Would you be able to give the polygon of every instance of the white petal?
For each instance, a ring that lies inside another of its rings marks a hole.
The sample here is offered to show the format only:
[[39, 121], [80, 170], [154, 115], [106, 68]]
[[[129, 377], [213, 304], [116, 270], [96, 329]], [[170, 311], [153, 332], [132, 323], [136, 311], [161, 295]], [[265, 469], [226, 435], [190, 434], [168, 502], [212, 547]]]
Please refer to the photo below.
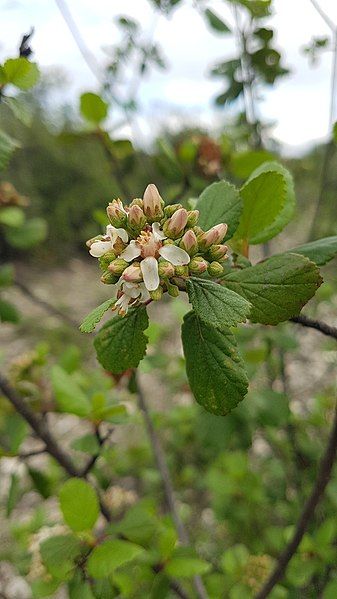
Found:
[[186, 265], [190, 262], [190, 257], [185, 250], [174, 245], [165, 245], [159, 250], [159, 254], [166, 260], [175, 266], [179, 266]]
[[113, 246], [116, 241], [119, 236], [125, 244], [128, 242], [128, 234], [125, 230], [121, 228], [117, 228], [110, 224], [108, 224], [106, 230], [106, 234], [111, 238], [111, 242]]
[[136, 245], [136, 243], [133, 239], [130, 243], [120, 255], [119, 257], [123, 259], [128, 262], [130, 262], [135, 258], [139, 256], [140, 256], [141, 252], [140, 248]]
[[159, 285], [160, 281], [158, 271], [158, 264], [157, 260], [153, 257], [148, 257], [141, 261], [140, 266], [142, 273], [145, 286], [148, 291], [153, 291], [157, 289]]
[[157, 241], [158, 241], [166, 239], [166, 237], [163, 232], [160, 228], [160, 224], [158, 222], [154, 222], [152, 225], [152, 231], [156, 242]]
[[92, 256], [97, 258], [103, 256], [107, 251], [111, 250], [112, 245], [110, 240], [108, 241], [103, 241], [99, 240], [94, 242], [91, 246], [89, 250], [89, 252]]
[[145, 283], [140, 283], [139, 286], [141, 293], [140, 301], [142, 302], [146, 302], [150, 299], [150, 295], [144, 284]]
[[140, 290], [137, 283], [125, 283], [123, 287], [123, 290], [126, 295], [130, 298], [137, 298], [140, 294]]

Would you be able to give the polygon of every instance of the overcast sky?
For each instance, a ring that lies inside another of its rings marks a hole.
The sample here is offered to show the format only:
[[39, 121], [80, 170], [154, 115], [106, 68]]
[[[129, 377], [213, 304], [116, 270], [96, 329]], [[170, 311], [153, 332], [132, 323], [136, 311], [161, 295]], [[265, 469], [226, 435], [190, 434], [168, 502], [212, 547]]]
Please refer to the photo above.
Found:
[[[207, 78], [207, 70], [218, 58], [229, 59], [235, 52], [235, 42], [230, 36], [216, 35], [208, 30], [200, 16], [192, 7], [192, 0], [176, 10], [169, 19], [158, 15], [145, 0], [68, 0], [68, 6], [88, 46], [101, 64], [107, 59], [103, 49], [116, 42], [117, 31], [112, 20], [118, 15], [129, 15], [141, 22], [145, 38], [151, 34], [159, 45], [170, 67], [165, 72], [154, 69], [142, 84], [139, 93], [142, 113], [138, 120], [138, 131], [148, 140], [162, 123], [169, 122], [172, 126], [179, 120], [214, 125], [229, 118], [226, 111], [214, 109], [212, 100], [220, 88], [218, 81]], [[329, 127], [329, 94], [331, 63], [331, 53], [325, 53], [315, 67], [310, 66], [308, 60], [299, 50], [314, 36], [329, 35], [329, 30], [308, 0], [274, 0], [274, 17], [270, 21], [277, 31], [277, 45], [283, 53], [284, 64], [292, 70], [291, 75], [283, 79], [271, 90], [264, 90], [260, 110], [263, 117], [275, 122], [274, 135], [285, 147], [288, 153], [293, 153], [313, 140], [318, 140], [326, 137]], [[76, 105], [80, 92], [97, 89], [97, 82], [85, 63], [60, 13], [54, 0], [0, 0], [0, 59], [16, 54], [19, 37], [33, 25], [36, 32], [33, 39], [34, 57], [44, 71], [58, 65], [68, 76], [68, 85], [64, 92], [66, 100]], [[318, 0], [322, 7], [337, 24], [337, 0]], [[225, 2], [216, 0], [208, 4], [230, 23], [231, 17]]]

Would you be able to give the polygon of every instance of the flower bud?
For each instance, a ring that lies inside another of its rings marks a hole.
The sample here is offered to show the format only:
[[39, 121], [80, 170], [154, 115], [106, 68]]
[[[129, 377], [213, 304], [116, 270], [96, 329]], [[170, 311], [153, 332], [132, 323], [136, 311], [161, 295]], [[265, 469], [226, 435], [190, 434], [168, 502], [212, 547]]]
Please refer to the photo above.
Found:
[[224, 245], [212, 245], [209, 249], [209, 253], [210, 257], [214, 260], [219, 260], [224, 259], [228, 256], [225, 256], [228, 250], [228, 246]]
[[205, 249], [209, 248], [212, 244], [220, 244], [225, 236], [228, 228], [227, 224], [223, 223], [216, 225], [209, 230], [198, 237], [199, 247]]
[[160, 260], [159, 263], [158, 268], [158, 272], [160, 277], [170, 278], [170, 277], [174, 276], [175, 272], [175, 269], [173, 265], [169, 262], [164, 260]]
[[102, 235], [98, 235], [86, 241], [86, 245], [90, 250], [91, 245], [95, 242], [104, 239], [104, 236]]
[[139, 263], [134, 263], [130, 265], [123, 271], [122, 277], [125, 281], [130, 282], [134, 282], [134, 283], [142, 281], [142, 273], [140, 268]]
[[175, 267], [175, 274], [178, 276], [184, 276], [184, 277], [189, 275], [189, 270], [187, 265], [181, 265]]
[[192, 259], [189, 265], [189, 271], [194, 274], [200, 274], [206, 271], [209, 263], [203, 258], [200, 256], [196, 256], [196, 257]]
[[101, 277], [101, 282], [105, 284], [115, 284], [118, 280], [119, 277], [115, 275], [108, 270], [106, 271], [105, 271]]
[[169, 218], [170, 217], [178, 210], [184, 207], [180, 204], [172, 204], [170, 205], [169, 205], [164, 208], [164, 212], [165, 216]]
[[171, 297], [178, 297], [179, 295], [179, 289], [177, 285], [174, 285], [168, 281], [165, 281], [168, 293]]
[[108, 204], [107, 210], [107, 215], [111, 224], [116, 227], [121, 227], [126, 221], [126, 212], [120, 199], [116, 199]]
[[165, 235], [174, 239], [178, 238], [181, 234], [186, 226], [187, 220], [188, 215], [186, 209], [180, 207], [172, 216], [172, 217], [167, 220], [163, 227], [163, 232], [164, 230]]
[[163, 207], [164, 203], [161, 197], [157, 188], [154, 184], [149, 184], [146, 189], [144, 193], [143, 200], [143, 209], [146, 216], [149, 220], [154, 221], [159, 221], [163, 216]]
[[157, 301], [161, 299], [163, 294], [163, 290], [161, 286], [159, 286], [156, 290], [152, 291], [149, 292], [152, 300]]
[[130, 208], [135, 205], [139, 206], [142, 210], [143, 208], [143, 200], [139, 198], [134, 198], [136, 199], [133, 199], [129, 206]]
[[146, 217], [143, 212], [142, 208], [135, 204], [131, 206], [130, 207], [128, 214], [128, 224], [130, 228], [138, 232], [139, 231], [143, 228], [146, 222]]
[[116, 259], [116, 256], [114, 252], [112, 251], [108, 251], [102, 256], [98, 258], [99, 264], [102, 270], [105, 271], [108, 269], [110, 263]]
[[180, 247], [186, 251], [190, 256], [195, 254], [198, 250], [198, 244], [196, 236], [193, 230], [189, 228], [185, 233], [180, 242]]
[[224, 269], [222, 265], [218, 262], [216, 261], [212, 261], [208, 267], [208, 273], [212, 276], [219, 276], [222, 274], [223, 274]]
[[197, 224], [199, 217], [199, 210], [192, 210], [188, 212], [187, 226], [189, 227], [193, 227]]
[[121, 275], [128, 266], [129, 266], [128, 262], [120, 258], [117, 258], [109, 264], [108, 268], [110, 272], [116, 275]]

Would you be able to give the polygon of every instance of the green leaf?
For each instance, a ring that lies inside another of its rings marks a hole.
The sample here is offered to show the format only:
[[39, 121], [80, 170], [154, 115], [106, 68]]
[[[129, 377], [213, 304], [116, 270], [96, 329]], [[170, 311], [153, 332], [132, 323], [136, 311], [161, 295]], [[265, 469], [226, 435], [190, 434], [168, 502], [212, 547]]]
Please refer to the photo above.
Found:
[[6, 287], [10, 286], [13, 282], [14, 278], [14, 269], [12, 265], [10, 264], [6, 264], [0, 267], [0, 287]]
[[57, 365], [54, 365], [51, 370], [51, 382], [53, 391], [59, 411], [74, 414], [83, 417], [88, 416], [91, 411], [91, 405], [89, 400], [76, 381], [73, 375], [68, 374], [64, 369]]
[[232, 185], [225, 181], [220, 181], [212, 184], [203, 191], [200, 196], [196, 207], [200, 212], [199, 224], [204, 230], [208, 230], [215, 225], [221, 223], [228, 223], [228, 228], [226, 240], [232, 237], [239, 223], [240, 217], [242, 210], [242, 202], [238, 190]]
[[13, 152], [20, 146], [19, 142], [15, 140], [0, 130], [0, 170], [5, 169]]
[[44, 564], [48, 572], [56, 579], [67, 579], [69, 575], [74, 568], [74, 561], [81, 551], [81, 544], [79, 539], [69, 533], [68, 535], [59, 535], [48, 538], [41, 543], [39, 548], [43, 564]]
[[105, 312], [114, 304], [116, 300], [115, 297], [107, 300], [94, 309], [92, 312], [85, 317], [80, 327], [81, 332], [85, 333], [89, 333], [93, 331], [102, 318]]
[[0, 208], [0, 223], [7, 226], [17, 228], [22, 226], [25, 220], [25, 216], [23, 210], [16, 206], [8, 206], [10, 207]]
[[12, 59], [8, 59], [4, 64], [2, 68], [2, 75], [5, 80], [5, 83], [9, 83], [17, 87], [22, 90], [27, 90], [35, 85], [39, 78], [39, 70], [36, 64], [23, 57]]
[[233, 271], [224, 277], [224, 284], [250, 301], [252, 305], [250, 320], [264, 324], [277, 324], [299, 314], [300, 310], [315, 293], [323, 281], [316, 265], [303, 256], [287, 253], [274, 256], [253, 266], [241, 270]]
[[237, 153], [232, 156], [230, 166], [233, 173], [237, 178], [245, 179], [251, 175], [253, 171], [259, 167], [264, 163], [273, 159], [273, 155], [269, 152], [265, 150], [258, 150], [254, 151], [248, 151]]
[[4, 100], [5, 104], [9, 107], [16, 118], [27, 127], [31, 125], [32, 119], [32, 111], [30, 107], [25, 103], [21, 100], [15, 97], [6, 97]]
[[169, 561], [165, 567], [165, 572], [169, 575], [178, 578], [189, 578], [198, 575], [204, 574], [210, 570], [210, 564], [205, 561], [198, 558], [188, 557], [174, 557]]
[[249, 314], [251, 306], [249, 302], [237, 294], [219, 284], [214, 283], [213, 281], [192, 277], [187, 280], [187, 288], [189, 299], [197, 316], [205, 322], [218, 328], [234, 326], [240, 322], [245, 322]]
[[208, 7], [204, 12], [204, 14], [210, 26], [216, 31], [220, 33], [230, 33], [230, 29], [226, 23], [220, 18], [211, 10]]
[[257, 176], [253, 175], [242, 188], [240, 192], [243, 200], [243, 210], [239, 226], [235, 235], [236, 239], [243, 240], [247, 240], [249, 244], [258, 244], [266, 241], [271, 238], [265, 232], [274, 224], [284, 205], [286, 200], [286, 188], [284, 178], [280, 173], [270, 171], [268, 172], [263, 172]]
[[304, 255], [317, 265], [320, 266], [324, 265], [335, 257], [337, 253], [337, 236], [330, 236], [290, 249], [289, 252]]
[[14, 305], [2, 299], [0, 299], [0, 322], [7, 322], [16, 323], [20, 320], [20, 316], [18, 311]]
[[284, 180], [286, 192], [285, 201], [283, 207], [280, 211], [273, 224], [264, 230], [264, 241], [265, 241], [274, 237], [288, 224], [293, 217], [296, 206], [296, 200], [293, 179], [289, 171], [277, 162], [265, 162], [253, 172], [251, 178], [258, 176], [264, 172], [275, 172], [281, 174]]
[[146, 308], [142, 306], [131, 309], [125, 317], [117, 316], [106, 323], [100, 330], [94, 341], [94, 345], [97, 353], [98, 360], [105, 369], [113, 373], [118, 373], [123, 372], [128, 369], [137, 367], [140, 361], [144, 357], [146, 349], [147, 338], [144, 334], [144, 330], [148, 327], [148, 318]]
[[60, 507], [66, 524], [74, 531], [78, 532], [92, 529], [99, 515], [99, 504], [96, 492], [90, 484], [83, 480], [75, 478], [72, 478], [65, 482], [61, 488], [59, 494]]
[[81, 95], [80, 100], [80, 110], [83, 117], [87, 120], [97, 125], [101, 122], [107, 117], [108, 111], [108, 105], [99, 95], [89, 92]]
[[87, 453], [91, 455], [95, 455], [99, 454], [100, 450], [100, 446], [96, 437], [96, 436], [89, 433], [85, 435], [72, 441], [71, 446], [73, 449]]
[[208, 411], [220, 415], [225, 415], [235, 407], [243, 398], [247, 392], [248, 382], [242, 361], [237, 351], [236, 340], [232, 333], [224, 327], [220, 330], [200, 320], [192, 310], [185, 316], [182, 328], [182, 339], [186, 363], [187, 374], [192, 391], [197, 401]]
[[47, 226], [46, 221], [42, 218], [37, 217], [27, 220], [22, 227], [18, 227], [14, 230], [10, 230], [6, 231], [6, 239], [12, 246], [22, 250], [27, 249], [45, 240], [47, 233]]
[[11, 475], [11, 479], [8, 494], [6, 505], [6, 517], [8, 518], [11, 514], [13, 510], [16, 506], [21, 496], [20, 481], [20, 477], [14, 473]]
[[103, 578], [107, 577], [114, 572], [115, 569], [131, 561], [138, 556], [144, 551], [143, 548], [127, 541], [119, 540], [110, 540], [103, 543], [95, 548], [89, 557], [87, 564], [87, 568], [89, 575], [95, 578]]

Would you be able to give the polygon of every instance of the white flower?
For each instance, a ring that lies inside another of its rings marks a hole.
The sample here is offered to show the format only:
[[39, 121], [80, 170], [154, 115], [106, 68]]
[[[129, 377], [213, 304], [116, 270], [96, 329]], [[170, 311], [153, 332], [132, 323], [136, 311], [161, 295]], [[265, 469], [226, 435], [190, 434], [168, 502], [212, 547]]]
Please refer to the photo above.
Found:
[[136, 258], [142, 257], [140, 265], [145, 286], [148, 291], [153, 291], [158, 288], [160, 281], [158, 271], [158, 263], [157, 259], [160, 255], [174, 266], [178, 266], [187, 265], [190, 261], [190, 257], [185, 250], [172, 244], [163, 246], [162, 242], [166, 237], [160, 227], [158, 222], [153, 223], [151, 231], [143, 231], [136, 240], [131, 240], [129, 244], [121, 254], [120, 258], [130, 262]]
[[142, 303], [146, 302], [150, 299], [150, 295], [144, 284], [145, 283], [135, 283], [123, 281], [122, 276], [117, 284], [117, 288], [119, 288], [122, 292], [122, 293], [116, 302], [114, 307], [118, 310], [119, 314], [123, 316], [128, 312], [128, 308], [134, 304], [139, 302]]
[[121, 228], [117, 228], [110, 224], [106, 228], [106, 235], [102, 240], [98, 240], [92, 243], [89, 252], [92, 256], [98, 258], [102, 256], [107, 252], [113, 249], [113, 247], [119, 237], [124, 243], [128, 243], [128, 234], [125, 230]]

